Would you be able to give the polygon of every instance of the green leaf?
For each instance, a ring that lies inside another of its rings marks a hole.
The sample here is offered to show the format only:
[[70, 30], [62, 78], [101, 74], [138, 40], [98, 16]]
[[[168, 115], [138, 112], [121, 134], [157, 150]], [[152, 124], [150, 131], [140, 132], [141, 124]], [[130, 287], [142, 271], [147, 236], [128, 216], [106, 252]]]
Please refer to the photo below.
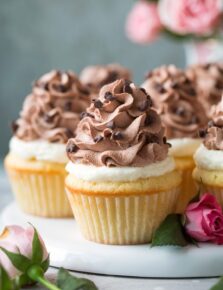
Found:
[[209, 289], [212, 290], [222, 290], [223, 288], [223, 277], [221, 277], [219, 281], [211, 288]]
[[87, 279], [82, 278], [78, 278], [70, 274], [69, 273], [68, 271], [62, 268], [59, 269], [57, 280], [57, 286], [62, 290], [96, 290], [98, 289], [95, 284], [91, 281]]
[[166, 218], [156, 231], [153, 237], [151, 245], [152, 247], [157, 246], [178, 246], [183, 247], [188, 245], [188, 242], [186, 237], [184, 233], [183, 227], [181, 223], [181, 215], [179, 214], [171, 214], [166, 217]]
[[0, 264], [0, 290], [14, 290], [15, 288], [13, 281], [11, 280], [8, 274], [4, 268]]
[[49, 267], [49, 255], [46, 260], [41, 263], [41, 268], [43, 269], [44, 273], [46, 272]]
[[27, 269], [28, 269], [31, 264], [31, 261], [26, 257], [21, 254], [17, 253], [14, 253], [9, 251], [2, 247], [0, 247], [0, 248], [7, 256], [11, 262], [15, 267], [15, 268], [24, 273], [25, 273]]
[[34, 235], [32, 243], [32, 262], [38, 264], [40, 264], [42, 262], [43, 256], [43, 247], [40, 241], [36, 228], [32, 227], [34, 228]]

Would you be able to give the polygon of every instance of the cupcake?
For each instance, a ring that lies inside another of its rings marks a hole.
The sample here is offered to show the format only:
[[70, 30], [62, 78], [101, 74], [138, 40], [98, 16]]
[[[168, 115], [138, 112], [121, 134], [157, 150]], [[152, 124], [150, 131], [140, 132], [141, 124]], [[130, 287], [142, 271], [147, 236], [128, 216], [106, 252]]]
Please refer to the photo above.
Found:
[[195, 82], [198, 93], [205, 108], [207, 115], [210, 116], [210, 109], [212, 105], [216, 105], [220, 102], [223, 89], [223, 63], [210, 63], [206, 64], [202, 64], [194, 65], [188, 68], [187, 70], [187, 74], [190, 79]]
[[194, 159], [196, 164], [196, 168], [194, 169], [193, 176], [197, 183], [201, 192], [202, 193], [209, 192], [215, 195], [221, 205], [223, 206], [223, 97], [221, 101], [213, 110], [212, 120], [208, 124], [208, 128], [200, 132], [201, 136], [204, 138], [203, 143], [197, 150], [194, 156]]
[[10, 150], [5, 159], [5, 166], [9, 176], [14, 194], [19, 205], [24, 212], [39, 216], [50, 217], [68, 217], [73, 215], [64, 189], [64, 181], [66, 174], [65, 166], [67, 162], [66, 147], [66, 143], [68, 139], [74, 137], [77, 124], [79, 121], [81, 112], [83, 112], [90, 103], [89, 93], [72, 72], [51, 71], [34, 83], [31, 94], [26, 97], [19, 119], [13, 122], [13, 129], [14, 135], [10, 142]]
[[138, 244], [150, 242], [154, 232], [169, 213], [173, 212], [178, 195], [181, 179], [180, 175], [175, 169], [175, 164], [173, 158], [168, 156], [169, 145], [166, 140], [160, 118], [156, 112], [151, 108], [151, 99], [144, 91], [123, 79], [120, 79], [102, 88], [98, 97], [87, 110], [88, 115], [81, 120], [78, 126], [76, 137], [69, 140], [67, 146], [67, 151], [70, 161], [67, 166], [68, 175], [65, 182], [68, 196], [77, 222], [84, 237], [89, 240], [100, 243], [111, 244]]
[[204, 109], [196, 94], [193, 82], [189, 80], [183, 71], [178, 69], [172, 65], [171, 65], [158, 68], [151, 72], [143, 85], [146, 90], [151, 96], [154, 106], [161, 117], [162, 122], [166, 129], [165, 133], [168, 141], [173, 146], [170, 150], [170, 155], [174, 157], [177, 169], [182, 173], [182, 186], [177, 205], [176, 212], [183, 212], [190, 199], [196, 194], [196, 187], [192, 177], [192, 172], [195, 166], [193, 159], [193, 155], [201, 142], [198, 133], [199, 129], [203, 128], [208, 122]]
[[94, 99], [98, 97], [98, 94], [101, 88], [105, 85], [115, 81], [115, 80], [123, 78], [124, 79], [130, 80], [132, 79], [132, 75], [130, 71], [126, 68], [122, 66], [119, 64], [113, 63], [115, 64], [102, 65], [98, 65], [88, 66], [81, 71], [80, 75], [80, 79], [83, 84], [86, 85], [91, 93], [91, 98]]

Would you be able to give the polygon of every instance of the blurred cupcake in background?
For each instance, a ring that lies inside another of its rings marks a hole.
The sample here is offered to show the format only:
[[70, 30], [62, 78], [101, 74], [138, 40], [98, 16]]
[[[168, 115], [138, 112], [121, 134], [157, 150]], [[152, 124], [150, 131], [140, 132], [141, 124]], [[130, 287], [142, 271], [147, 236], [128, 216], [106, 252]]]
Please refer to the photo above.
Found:
[[89, 90], [91, 94], [91, 98], [94, 99], [98, 97], [98, 94], [101, 88], [105, 85], [115, 81], [115, 80], [123, 78], [123, 79], [130, 80], [132, 79], [132, 74], [130, 70], [120, 65], [121, 64], [113, 63], [115, 64], [100, 65], [96, 65], [88, 66], [81, 71], [80, 75], [80, 79], [83, 84], [86, 85]]
[[199, 129], [205, 127], [208, 121], [205, 111], [197, 95], [193, 82], [189, 80], [185, 73], [181, 70], [172, 65], [159, 67], [148, 74], [148, 77], [142, 86], [151, 96], [154, 106], [161, 117], [162, 122], [166, 129], [165, 133], [168, 141], [172, 146], [169, 153], [175, 158], [177, 168], [182, 172], [182, 186], [176, 210], [178, 212], [183, 212], [190, 199], [191, 199], [196, 192], [195, 184], [192, 178], [192, 172], [195, 165], [193, 159], [193, 155], [200, 144], [201, 140], [199, 137]]
[[98, 99], [94, 101], [87, 110], [88, 115], [81, 120], [78, 126], [76, 137], [69, 140], [67, 146], [67, 151], [70, 161], [67, 166], [69, 174], [66, 179], [66, 186], [69, 199], [77, 222], [84, 236], [88, 239], [96, 242], [108, 244], [138, 244], [150, 242], [154, 232], [167, 215], [174, 211], [179, 191], [181, 176], [175, 169], [175, 164], [173, 158], [168, 156], [169, 145], [166, 140], [160, 118], [155, 110], [151, 109], [151, 100], [145, 91], [138, 88], [131, 82], [121, 79], [103, 87], [100, 92]]
[[198, 92], [198, 96], [200, 99], [205, 108], [207, 114], [209, 117], [211, 113], [211, 109], [212, 105], [216, 105], [220, 102], [223, 91], [223, 63], [210, 63], [206, 64], [202, 64], [194, 65], [188, 68], [186, 72], [189, 78], [194, 82], [195, 82], [196, 88]]
[[74, 137], [76, 128], [81, 114], [90, 103], [90, 99], [88, 91], [80, 82], [77, 77], [73, 72], [52, 71], [44, 75], [34, 83], [31, 94], [26, 97], [19, 119], [13, 122], [13, 131], [14, 135], [10, 142], [10, 149], [9, 153], [5, 159], [5, 166], [9, 176], [14, 194], [19, 205], [23, 211], [35, 215], [47, 217], [69, 217], [72, 213], [64, 189], [64, 181], [66, 173], [65, 169], [65, 165], [67, 161], [66, 150], [65, 150], [68, 139]]
[[194, 156], [196, 167], [193, 172], [193, 176], [199, 186], [201, 193], [209, 192], [215, 195], [220, 204], [223, 206], [223, 97], [221, 101], [217, 106], [215, 106], [213, 111], [212, 120], [208, 124], [207, 130], [203, 130], [199, 133], [204, 137], [203, 143], [197, 150]]

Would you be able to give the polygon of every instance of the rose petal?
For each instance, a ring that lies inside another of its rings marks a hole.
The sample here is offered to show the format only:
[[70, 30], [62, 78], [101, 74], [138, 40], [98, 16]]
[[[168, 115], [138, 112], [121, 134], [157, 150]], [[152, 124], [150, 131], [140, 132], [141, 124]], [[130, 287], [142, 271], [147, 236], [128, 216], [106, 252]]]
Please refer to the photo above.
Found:
[[[10, 260], [4, 252], [0, 249], [0, 263], [4, 268], [7, 272], [10, 277], [13, 278], [14, 278], [21, 273], [21, 272], [14, 267]], [[2, 241], [0, 241], [0, 247], [4, 247], [3, 248], [14, 253], [19, 253], [19, 252], [18, 248], [14, 245], [8, 242]]]
[[140, 43], [146, 43], [152, 41], [156, 38], [160, 31], [162, 26], [159, 17], [156, 4], [147, 2], [148, 1], [141, 0], [136, 3], [133, 7], [129, 15], [128, 16], [126, 24], [126, 33], [129, 38], [130, 39], [135, 42]]
[[221, 207], [217, 201], [216, 197], [213, 195], [209, 193], [205, 193], [205, 194], [201, 196], [200, 200], [197, 202], [196, 202], [189, 204], [186, 210], [186, 211], [190, 211], [195, 210], [199, 208], [206, 208], [215, 209], [221, 212], [222, 212], [222, 208]]
[[202, 210], [198, 210], [196, 211], [187, 212], [186, 215], [186, 224], [185, 228], [188, 235], [198, 241], [209, 241], [210, 239], [211, 238], [207, 235], [202, 226], [202, 218], [203, 220]]
[[183, 34], [192, 33], [200, 35], [205, 35], [213, 31], [218, 23], [220, 19], [221, 13], [221, 0], [182, 0], [178, 1], [174, 0], [159, 0], [159, 10], [160, 16], [162, 23], [172, 30], [178, 33]]

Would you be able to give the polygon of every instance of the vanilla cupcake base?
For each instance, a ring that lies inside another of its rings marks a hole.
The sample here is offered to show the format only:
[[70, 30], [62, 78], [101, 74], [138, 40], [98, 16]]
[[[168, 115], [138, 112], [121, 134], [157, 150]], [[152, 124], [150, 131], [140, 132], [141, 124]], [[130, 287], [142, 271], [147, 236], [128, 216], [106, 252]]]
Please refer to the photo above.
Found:
[[157, 228], [169, 213], [173, 212], [179, 192], [179, 187], [181, 179], [178, 173], [175, 171], [159, 177], [154, 177], [128, 182], [100, 182], [100, 183], [84, 181], [76, 178], [73, 174], [69, 174], [66, 180], [67, 193], [76, 219], [82, 233], [86, 239], [99, 243], [123, 245], [126, 244], [140, 244], [150, 242], [153, 234]]
[[44, 161], [30, 160], [22, 159], [10, 153], [5, 160], [5, 165], [17, 203], [23, 211], [30, 214], [44, 217], [63, 218], [72, 216], [72, 212], [64, 188], [64, 182], [66, 174], [65, 168], [65, 164], [56, 163]]
[[182, 177], [182, 181], [180, 193], [177, 201], [176, 210], [177, 213], [184, 213], [185, 210], [188, 204], [192, 198], [196, 195], [197, 191], [196, 184], [192, 176], [192, 173], [195, 167], [195, 164], [192, 157], [175, 157], [176, 169], [180, 172]]
[[206, 193], [210, 193], [215, 195], [219, 203], [223, 206], [223, 171], [215, 170], [207, 170], [202, 168], [196, 167], [193, 172], [193, 177], [196, 181], [197, 185], [197, 189], [202, 193], [200, 194]]

